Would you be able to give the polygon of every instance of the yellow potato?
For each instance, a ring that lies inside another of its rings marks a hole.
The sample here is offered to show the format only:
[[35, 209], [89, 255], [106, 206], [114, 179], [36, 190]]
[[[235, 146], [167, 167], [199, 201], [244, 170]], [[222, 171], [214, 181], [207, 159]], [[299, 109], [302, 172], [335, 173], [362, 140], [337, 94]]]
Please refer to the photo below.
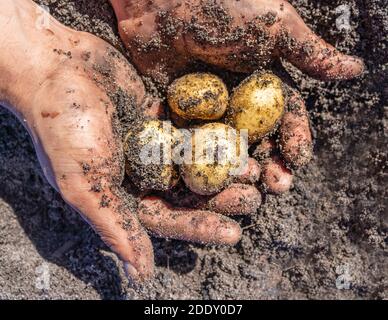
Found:
[[195, 129], [191, 138], [192, 150], [191, 164], [186, 160], [181, 166], [181, 174], [183, 179], [190, 190], [198, 194], [205, 195], [211, 195], [219, 192], [233, 182], [234, 177], [244, 170], [244, 165], [247, 165], [248, 145], [247, 141], [241, 138], [232, 127], [219, 123], [211, 123]]
[[247, 129], [249, 133], [249, 142], [253, 143], [257, 142], [269, 133], [273, 131], [283, 114], [285, 109], [285, 102], [282, 81], [276, 76], [269, 73], [263, 74], [254, 74], [242, 82], [234, 91], [231, 98], [229, 107], [226, 118], [226, 123], [239, 130], [243, 129]]
[[187, 120], [193, 120], [197, 119], [206, 120], [216, 120], [221, 118], [224, 114], [228, 105], [229, 95], [226, 87], [222, 80], [216, 76], [208, 73], [192, 73], [184, 76], [174, 81], [168, 89], [168, 102], [171, 110], [179, 116]]
[[175, 144], [179, 142], [180, 132], [167, 121], [151, 120], [146, 120], [129, 131], [124, 142], [124, 150], [126, 158], [126, 172], [137, 187], [141, 190], [156, 190], [165, 191], [173, 187], [179, 181], [179, 175], [172, 157], [172, 149]]

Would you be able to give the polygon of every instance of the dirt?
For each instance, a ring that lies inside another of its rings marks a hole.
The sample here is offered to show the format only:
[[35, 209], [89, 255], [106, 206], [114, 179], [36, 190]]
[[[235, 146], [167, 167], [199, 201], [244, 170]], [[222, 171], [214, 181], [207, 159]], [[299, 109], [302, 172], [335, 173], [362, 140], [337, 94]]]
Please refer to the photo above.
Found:
[[[388, 299], [387, 247], [388, 243], [387, 180], [387, 110], [386, 101], [388, 90], [386, 73], [387, 55], [387, 8], [384, 0], [348, 0], [344, 3], [351, 9], [351, 31], [337, 31], [335, 9], [345, 1], [335, 0], [292, 0], [308, 24], [328, 41], [343, 51], [363, 57], [368, 70], [361, 78], [345, 82], [325, 83], [313, 80], [288, 64], [284, 63], [305, 98], [314, 130], [314, 159], [310, 165], [297, 171], [293, 190], [282, 196], [265, 196], [263, 205], [255, 217], [238, 219], [244, 228], [243, 240], [234, 248], [196, 245], [178, 241], [153, 239], [157, 269], [155, 280], [141, 287], [132, 287], [126, 279], [119, 262], [93, 231], [61, 198], [46, 182], [35, 155], [30, 138], [22, 125], [3, 108], [0, 112], [0, 298], [59, 299], [179, 299], [193, 298], [204, 299], [296, 299], [301, 298], [324, 299]], [[114, 14], [107, 0], [39, 0], [38, 3], [48, 5], [52, 14], [62, 22], [75, 29], [91, 32], [103, 38], [125, 53], [118, 35]]]

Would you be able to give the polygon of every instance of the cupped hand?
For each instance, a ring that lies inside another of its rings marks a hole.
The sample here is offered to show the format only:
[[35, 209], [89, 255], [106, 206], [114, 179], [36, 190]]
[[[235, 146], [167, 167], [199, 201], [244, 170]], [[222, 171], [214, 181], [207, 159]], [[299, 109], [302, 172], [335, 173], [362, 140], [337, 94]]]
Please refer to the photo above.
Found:
[[[141, 73], [150, 77], [163, 88], [164, 88], [198, 61], [235, 72], [251, 73], [257, 70], [269, 69], [280, 58], [284, 58], [309, 75], [322, 80], [346, 80], [360, 75], [364, 69], [364, 64], [361, 59], [341, 53], [314, 33], [305, 23], [291, 4], [284, 0], [155, 0], [151, 2], [138, 0], [110, 0], [117, 16], [120, 34], [131, 55], [133, 62]], [[282, 119], [279, 130], [273, 137], [267, 137], [257, 147], [254, 153], [255, 158], [260, 161], [262, 186], [268, 191], [275, 193], [281, 193], [289, 190], [292, 184], [292, 173], [290, 169], [306, 165], [312, 159], [312, 139], [307, 111], [303, 100], [297, 90], [287, 84], [287, 110]]]
[[235, 221], [209, 210], [176, 209], [157, 197], [143, 199], [126, 193], [122, 186], [124, 175], [124, 159], [122, 142], [126, 129], [123, 123], [128, 125], [137, 120], [136, 113], [149, 118], [159, 115], [160, 103], [147, 95], [141, 79], [133, 68], [119, 52], [102, 40], [90, 34], [75, 31], [65, 27], [51, 17], [47, 28], [37, 30], [34, 25], [37, 6], [30, 0], [2, 2], [0, 18], [12, 16], [7, 25], [9, 29], [7, 41], [11, 39], [11, 45], [3, 49], [0, 62], [4, 71], [0, 77], [0, 102], [14, 112], [25, 125], [31, 136], [44, 173], [50, 183], [62, 196], [67, 203], [80, 213], [124, 263], [127, 273], [133, 280], [141, 281], [152, 277], [154, 264], [152, 244], [143, 225], [152, 233], [161, 237], [170, 237], [212, 244], [234, 244], [240, 239], [241, 229]]
[[269, 66], [271, 62], [279, 58], [284, 58], [311, 76], [324, 80], [349, 79], [361, 74], [364, 69], [364, 63], [360, 59], [341, 53], [314, 33], [304, 22], [292, 5], [287, 0], [155, 0], [151, 1], [133, 0], [110, 0], [117, 16], [120, 34], [132, 56], [133, 62], [142, 73], [150, 76], [159, 83], [167, 84], [190, 64], [197, 60], [236, 72], [251, 73], [257, 69]]

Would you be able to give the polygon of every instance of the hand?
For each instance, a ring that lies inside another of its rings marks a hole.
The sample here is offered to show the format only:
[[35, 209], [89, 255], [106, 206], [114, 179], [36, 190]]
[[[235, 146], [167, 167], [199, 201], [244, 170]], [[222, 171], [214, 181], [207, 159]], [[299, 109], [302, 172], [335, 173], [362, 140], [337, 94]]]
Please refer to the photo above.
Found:
[[319, 79], [328, 80], [349, 79], [361, 74], [365, 68], [362, 60], [341, 53], [316, 35], [309, 29], [289, 2], [284, 0], [170, 0], [155, 0], [151, 1], [133, 0], [110, 0], [117, 16], [120, 34], [132, 56], [133, 62], [143, 74], [148, 75], [161, 84], [168, 84], [191, 63], [198, 60], [232, 71], [250, 73], [257, 69], [265, 67], [274, 60], [281, 57], [286, 59], [306, 73]]
[[[149, 76], [163, 88], [167, 86], [174, 78], [184, 73], [187, 68], [197, 60], [235, 72], [250, 73], [258, 69], [268, 68], [273, 61], [284, 58], [308, 74], [322, 80], [335, 80], [348, 79], [360, 75], [365, 68], [361, 59], [342, 54], [311, 31], [288, 1], [280, 0], [192, 0], [188, 1], [176, 0], [155, 0], [151, 2], [138, 0], [110, 0], [117, 16], [120, 34], [131, 54], [133, 63], [145, 75]], [[282, 119], [278, 135], [279, 139], [278, 145], [272, 139], [264, 139], [255, 152], [256, 158], [261, 161], [263, 186], [271, 192], [278, 193], [287, 191], [292, 186], [292, 174], [289, 168], [300, 167], [308, 163], [312, 156], [312, 137], [310, 132], [308, 115], [303, 100], [297, 91], [289, 85], [287, 96], [287, 111]]]
[[237, 223], [212, 211], [202, 210], [176, 209], [157, 197], [138, 199], [126, 193], [121, 186], [124, 174], [124, 159], [121, 140], [125, 134], [119, 120], [130, 122], [135, 110], [151, 118], [159, 114], [159, 102], [146, 103], [153, 100], [146, 94], [143, 83], [132, 66], [114, 49], [104, 41], [87, 33], [77, 32], [65, 27], [51, 17], [47, 28], [39, 30], [35, 26], [37, 7], [31, 0], [0, 1], [0, 26], [3, 30], [1, 42], [5, 44], [0, 54], [0, 67], [3, 71], [0, 77], [0, 103], [15, 113], [26, 126], [31, 136], [44, 173], [50, 183], [62, 196], [65, 201], [80, 213], [124, 263], [128, 275], [134, 280], [140, 281], [151, 277], [153, 270], [153, 252], [151, 242], [142, 224], [151, 232], [162, 237], [172, 237], [205, 243], [224, 244], [235, 244], [240, 238], [241, 230]]

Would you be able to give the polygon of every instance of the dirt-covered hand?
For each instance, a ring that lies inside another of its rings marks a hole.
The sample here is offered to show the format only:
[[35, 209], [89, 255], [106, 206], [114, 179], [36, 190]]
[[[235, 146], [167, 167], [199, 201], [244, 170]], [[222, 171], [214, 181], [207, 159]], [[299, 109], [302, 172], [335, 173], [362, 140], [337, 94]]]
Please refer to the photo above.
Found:
[[349, 79], [362, 73], [364, 66], [362, 60], [341, 53], [311, 31], [290, 3], [284, 0], [157, 0], [150, 1], [135, 0], [110, 0], [117, 16], [121, 37], [132, 54], [133, 62], [143, 74], [147, 74], [162, 85], [168, 83], [194, 61], [199, 60], [223, 68], [234, 71], [248, 73], [263, 67], [268, 67], [270, 63], [280, 57], [285, 58], [306, 73], [319, 79], [328, 80]]
[[[141, 73], [150, 77], [163, 88], [170, 84], [173, 79], [194, 68], [197, 60], [235, 72], [250, 73], [262, 69], [271, 69], [273, 63], [283, 57], [309, 75], [322, 80], [346, 80], [360, 75], [364, 69], [364, 64], [361, 59], [341, 53], [314, 33], [305, 23], [290, 3], [284, 0], [155, 0], [151, 1], [131, 0], [110, 0], [118, 20], [120, 35], [131, 54], [133, 62]], [[312, 139], [307, 111], [303, 100], [297, 90], [289, 89], [287, 95], [287, 111], [283, 116], [278, 134], [278, 143], [270, 139], [265, 139], [258, 147], [255, 153], [262, 166], [262, 184], [272, 193], [280, 193], [288, 190], [292, 184], [292, 175], [290, 168], [303, 166], [309, 162], [312, 156]]]
[[[124, 159], [122, 141], [127, 126], [137, 119], [136, 114], [153, 117], [158, 113], [158, 102], [146, 103], [153, 100], [148, 97], [141, 79], [122, 55], [104, 41], [90, 34], [75, 31], [67, 28], [50, 16], [46, 27], [36, 28], [35, 23], [39, 9], [31, 0], [6, 1], [0, 2], [0, 25], [5, 31], [1, 40], [3, 44], [0, 60], [0, 102], [14, 113], [25, 125], [31, 136], [44, 173], [50, 183], [62, 196], [65, 201], [81, 214], [84, 219], [95, 229], [104, 241], [124, 262], [127, 273], [132, 279], [140, 281], [152, 276], [154, 263], [151, 241], [141, 223], [145, 224], [148, 230], [160, 236], [168, 236], [205, 243], [234, 244], [240, 239], [241, 230], [237, 223], [230, 219], [210, 211], [188, 211], [188, 215], [179, 215], [173, 208], [161, 207], [157, 215], [151, 212], [160, 203], [150, 203], [149, 199], [142, 200], [126, 193], [121, 187], [124, 176]], [[140, 204], [140, 216], [136, 213]]]

